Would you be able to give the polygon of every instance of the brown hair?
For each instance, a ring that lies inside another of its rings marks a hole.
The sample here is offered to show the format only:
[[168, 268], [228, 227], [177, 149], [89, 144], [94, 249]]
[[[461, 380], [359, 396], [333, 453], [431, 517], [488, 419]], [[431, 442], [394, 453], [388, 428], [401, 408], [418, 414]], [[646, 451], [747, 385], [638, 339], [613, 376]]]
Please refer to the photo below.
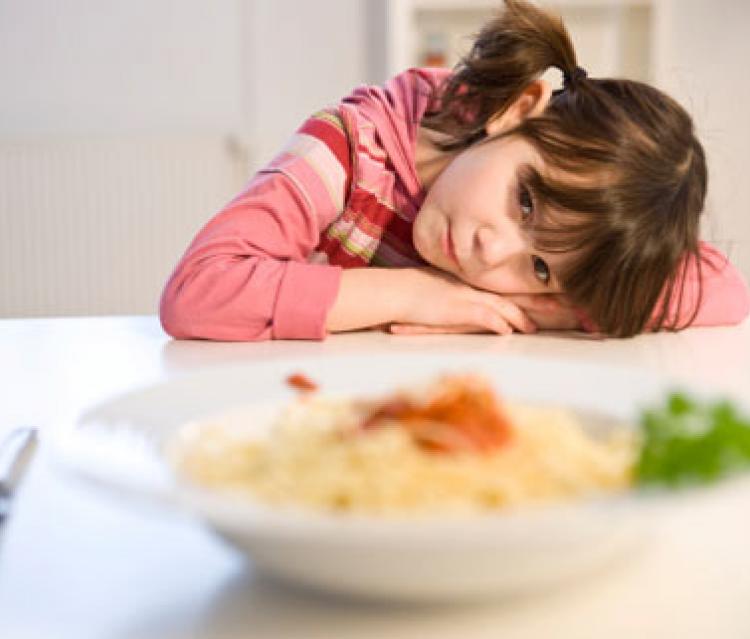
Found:
[[[632, 80], [587, 78], [579, 69], [573, 45], [560, 18], [520, 0], [504, 0], [505, 7], [481, 29], [470, 51], [439, 90], [439, 110], [426, 114], [421, 125], [450, 135], [447, 141], [436, 144], [443, 151], [460, 150], [486, 140], [485, 124], [508, 107], [527, 85], [552, 66], [563, 71], [565, 88], [555, 92], [545, 112], [496, 137], [515, 135], [526, 139], [544, 160], [543, 172], [527, 166], [523, 179], [534, 200], [535, 213], [532, 233], [536, 250], [572, 254], [559, 276], [566, 295], [607, 334], [624, 337], [649, 329], [678, 329], [692, 323], [700, 303], [700, 293], [688, 322], [678, 327], [686, 272], [692, 261], [700, 275], [701, 262], [698, 244], [699, 217], [703, 209], [707, 183], [706, 160], [689, 115], [675, 100], [649, 85]], [[536, 212], [555, 211], [548, 216]]]

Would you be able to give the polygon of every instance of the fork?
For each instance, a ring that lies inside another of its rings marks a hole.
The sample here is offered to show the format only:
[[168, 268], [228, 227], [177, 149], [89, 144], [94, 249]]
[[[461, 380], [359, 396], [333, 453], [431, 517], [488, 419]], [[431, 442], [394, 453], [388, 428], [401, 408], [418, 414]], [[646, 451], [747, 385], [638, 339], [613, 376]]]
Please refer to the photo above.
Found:
[[2, 525], [9, 513], [12, 500], [15, 492], [32, 458], [37, 446], [37, 431], [33, 428], [24, 427], [15, 429], [0, 443], [0, 525]]

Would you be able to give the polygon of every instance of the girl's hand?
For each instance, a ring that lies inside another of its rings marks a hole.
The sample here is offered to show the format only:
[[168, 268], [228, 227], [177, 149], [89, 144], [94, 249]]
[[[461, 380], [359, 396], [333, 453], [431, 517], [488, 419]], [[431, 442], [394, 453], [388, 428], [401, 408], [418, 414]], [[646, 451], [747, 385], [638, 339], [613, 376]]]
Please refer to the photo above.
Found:
[[[581, 328], [579, 318], [569, 303], [562, 295], [532, 294], [510, 294], [501, 296], [506, 303], [511, 303], [533, 323], [538, 328], [544, 330], [573, 330]], [[444, 325], [406, 324], [392, 324], [388, 327], [391, 333], [404, 335], [474, 333], [488, 332], [487, 329], [474, 325]]]
[[527, 333], [536, 332], [537, 326], [530, 316], [512, 297], [473, 288], [448, 273], [432, 268], [403, 269], [400, 283], [405, 294], [397, 320], [388, 324], [392, 333], [409, 334], [446, 333], [470, 333], [487, 332], [506, 335], [516, 331]]

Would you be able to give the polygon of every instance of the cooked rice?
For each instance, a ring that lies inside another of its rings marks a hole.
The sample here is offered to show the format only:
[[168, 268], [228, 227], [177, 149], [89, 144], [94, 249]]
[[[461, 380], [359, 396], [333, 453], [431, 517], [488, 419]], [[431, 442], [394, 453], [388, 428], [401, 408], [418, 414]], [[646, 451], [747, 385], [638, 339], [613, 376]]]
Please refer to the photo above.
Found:
[[377, 514], [413, 512], [495, 510], [531, 503], [622, 491], [629, 487], [637, 448], [634, 433], [624, 428], [593, 437], [586, 432], [571, 410], [514, 404], [504, 405], [514, 427], [510, 442], [487, 454], [467, 452], [444, 454], [422, 450], [397, 423], [363, 431], [360, 426], [366, 410], [363, 403], [314, 395], [301, 398], [286, 409], [266, 437], [259, 438], [256, 431], [217, 420], [186, 426], [170, 449], [178, 470], [196, 483], [208, 487], [243, 492], [270, 504], [292, 504], [327, 510]]

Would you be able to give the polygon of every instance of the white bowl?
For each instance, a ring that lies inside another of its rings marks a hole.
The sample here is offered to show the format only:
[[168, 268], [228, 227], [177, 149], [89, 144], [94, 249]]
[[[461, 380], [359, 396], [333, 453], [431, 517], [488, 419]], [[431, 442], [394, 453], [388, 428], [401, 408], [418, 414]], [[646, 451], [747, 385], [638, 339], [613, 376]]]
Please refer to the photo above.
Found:
[[176, 478], [164, 456], [164, 443], [187, 422], [234, 410], [254, 410], [263, 425], [272, 413], [295, 395], [284, 383], [290, 373], [303, 372], [332, 394], [376, 395], [433, 378], [440, 372], [475, 372], [489, 377], [503, 397], [517, 401], [561, 404], [581, 411], [603, 414], [623, 423], [637, 424], [639, 411], [649, 403], [662, 401], [671, 384], [639, 370], [614, 368], [559, 360], [467, 354], [411, 355], [367, 355], [275, 361], [210, 369], [123, 395], [90, 409], [73, 424], [63, 426], [54, 437], [52, 451], [63, 466], [101, 485], [188, 510], [249, 555], [257, 568], [293, 583], [353, 596], [397, 600], [465, 600], [531, 590], [577, 576], [600, 566], [642, 538], [645, 520], [643, 500], [633, 495], [594, 500], [588, 499], [494, 514], [458, 517], [445, 516], [386, 518], [312, 513], [292, 508], [279, 508], [190, 486]]

